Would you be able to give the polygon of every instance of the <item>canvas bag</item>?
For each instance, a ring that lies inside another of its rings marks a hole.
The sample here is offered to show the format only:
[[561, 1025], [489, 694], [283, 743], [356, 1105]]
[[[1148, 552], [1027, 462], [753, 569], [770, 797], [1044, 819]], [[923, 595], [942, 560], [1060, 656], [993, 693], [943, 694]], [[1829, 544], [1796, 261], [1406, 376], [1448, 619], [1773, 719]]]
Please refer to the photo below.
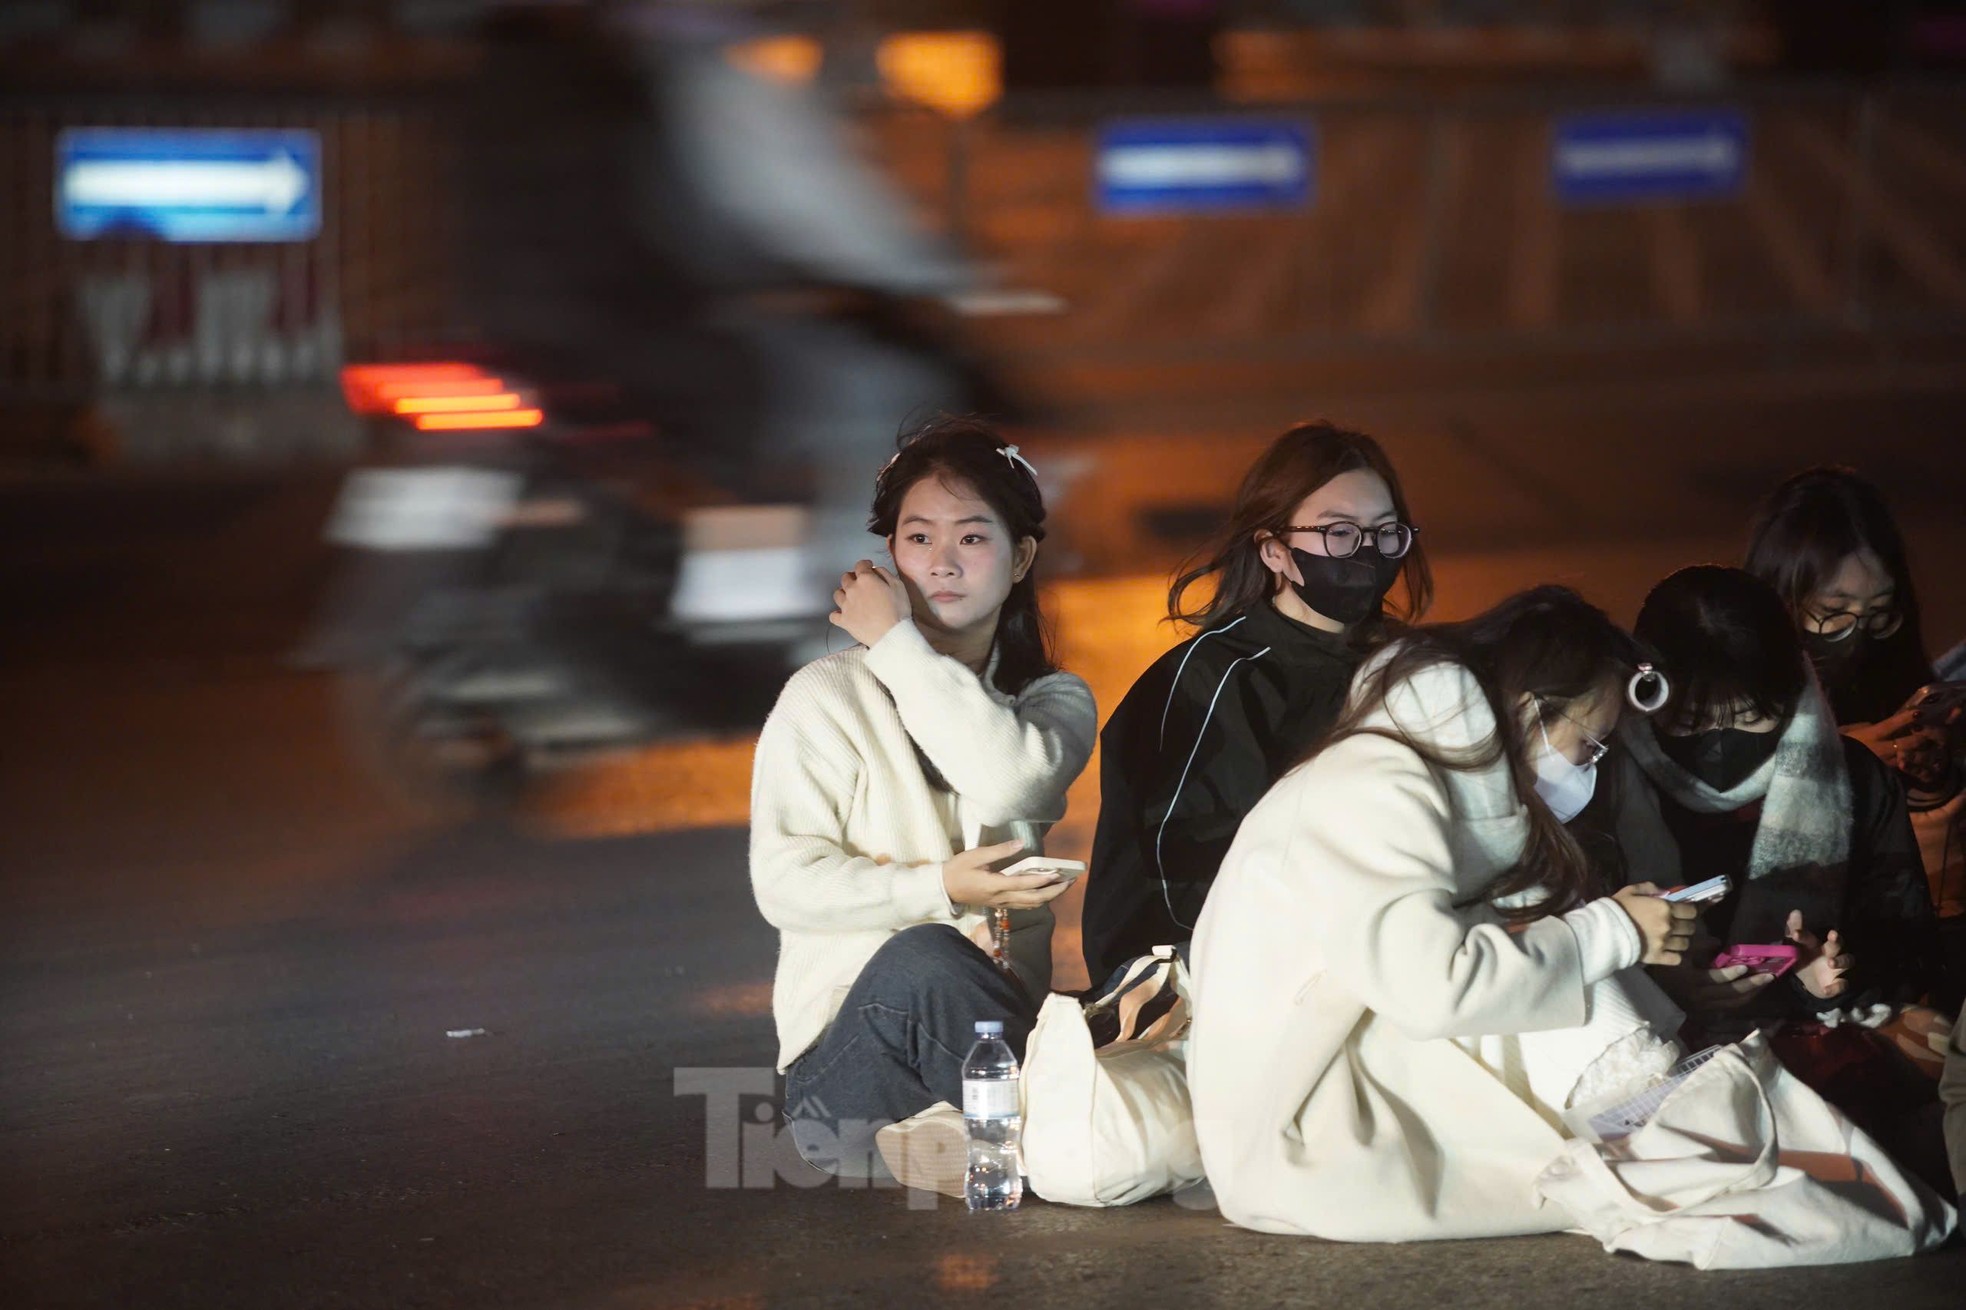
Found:
[[[1054, 993], [1047, 999], [1027, 1043], [1022, 1075], [1024, 1166], [1032, 1190], [1050, 1202], [1097, 1207], [1127, 1205], [1202, 1181], [1203, 1173], [1185, 1072], [1188, 997], [1185, 967], [1172, 946], [1130, 961], [1107, 993], [1085, 1004], [1072, 996]], [[1095, 1049], [1095, 1032], [1113, 1037]]]
[[1776, 1061], [1760, 1033], [1721, 1049], [1664, 1100], [1646, 1125], [1614, 1144], [1572, 1139], [1537, 1179], [1536, 1190], [1610, 1250], [1709, 1268], [1755, 1268], [1852, 1262], [1913, 1255], [1944, 1243], [1957, 1222], [1953, 1209], [1897, 1166], [1871, 1139]]

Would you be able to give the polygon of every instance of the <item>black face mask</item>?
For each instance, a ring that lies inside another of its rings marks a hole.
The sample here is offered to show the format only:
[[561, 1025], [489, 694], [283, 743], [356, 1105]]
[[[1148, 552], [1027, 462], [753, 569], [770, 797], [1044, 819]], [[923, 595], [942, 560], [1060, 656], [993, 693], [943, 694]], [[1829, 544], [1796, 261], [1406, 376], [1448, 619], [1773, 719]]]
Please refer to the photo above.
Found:
[[1345, 625], [1355, 624], [1377, 613], [1399, 572], [1402, 561], [1383, 557], [1373, 546], [1363, 544], [1353, 556], [1341, 559], [1323, 555], [1315, 555], [1294, 547], [1289, 551], [1304, 582], [1291, 584], [1304, 603], [1320, 614]]
[[1763, 764], [1773, 753], [1780, 736], [1779, 731], [1756, 733], [1737, 728], [1720, 728], [1677, 737], [1659, 733], [1656, 739], [1662, 753], [1682, 768], [1717, 791], [1730, 791]]
[[1837, 641], [1828, 640], [1819, 634], [1803, 633], [1801, 639], [1805, 652], [1826, 688], [1847, 684], [1858, 676], [1866, 662], [1869, 649], [1874, 643], [1861, 633], [1853, 633]]

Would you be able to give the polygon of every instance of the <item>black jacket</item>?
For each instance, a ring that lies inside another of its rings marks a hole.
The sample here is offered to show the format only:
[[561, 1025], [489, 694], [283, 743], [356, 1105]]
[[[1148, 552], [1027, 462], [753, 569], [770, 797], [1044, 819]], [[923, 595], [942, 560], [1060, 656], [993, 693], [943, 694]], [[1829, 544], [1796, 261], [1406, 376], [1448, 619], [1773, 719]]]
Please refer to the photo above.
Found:
[[[1727, 899], [1703, 911], [1704, 926], [1722, 941], [1776, 941], [1786, 908], [1803, 909], [1806, 926], [1819, 935], [1834, 927], [1855, 961], [1845, 993], [1827, 1002], [1814, 999], [1792, 976], [1743, 1014], [1798, 1017], [1821, 1010], [1914, 1000], [1927, 991], [1947, 992], [1948, 985], [1922, 862], [1903, 793], [1895, 775], [1862, 745], [1846, 737], [1840, 739], [1851, 785], [1852, 803], [1849, 857], [1842, 876], [1839, 905], [1819, 904], [1824, 888], [1807, 877], [1776, 873], [1752, 885], [1763, 903], [1747, 914], [1753, 925], [1736, 925], [1744, 891], [1741, 885], [1760, 813], [1759, 804], [1726, 815], [1695, 814], [1660, 792], [1659, 809], [1677, 849], [1677, 879], [1688, 884], [1725, 873], [1736, 884]], [[1624, 787], [1651, 785], [1628, 758], [1615, 758], [1600, 769], [1598, 794], [1573, 829], [1604, 866], [1614, 870], [1613, 885], [1659, 879], [1642, 853], [1618, 848], [1611, 836]]]
[[1162, 945], [1185, 943], [1241, 820], [1269, 788], [1337, 719], [1361, 655], [1345, 637], [1305, 627], [1265, 604], [1172, 648], [1142, 675], [1112, 715], [1102, 732], [1101, 803], [1083, 914], [1083, 941], [1089, 976], [1096, 987], [1124, 960]]

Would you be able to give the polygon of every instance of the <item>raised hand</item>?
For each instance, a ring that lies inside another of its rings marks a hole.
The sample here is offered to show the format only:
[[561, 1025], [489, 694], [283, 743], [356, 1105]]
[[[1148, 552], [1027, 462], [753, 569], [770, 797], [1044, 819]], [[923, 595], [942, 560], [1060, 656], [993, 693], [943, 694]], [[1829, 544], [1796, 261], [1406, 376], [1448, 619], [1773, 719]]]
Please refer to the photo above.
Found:
[[1832, 999], [1842, 994], [1848, 986], [1845, 974], [1855, 963], [1854, 958], [1844, 949], [1837, 930], [1831, 929], [1825, 938], [1819, 939], [1805, 928], [1800, 910], [1792, 910], [1788, 917], [1786, 939], [1801, 948], [1806, 960], [1797, 970], [1796, 975], [1810, 994], [1820, 999]]
[[833, 594], [834, 611], [829, 616], [829, 622], [843, 629], [858, 643], [871, 648], [895, 626], [911, 617], [912, 607], [905, 584], [895, 575], [865, 559], [857, 562], [853, 571], [843, 574], [841, 584]]
[[1931, 783], [1944, 769], [1947, 758], [1947, 739], [1944, 725], [1933, 711], [1933, 721], [1928, 723], [1922, 710], [1909, 706], [1876, 723], [1846, 725], [1843, 734], [1863, 745], [1889, 767], [1921, 783]]

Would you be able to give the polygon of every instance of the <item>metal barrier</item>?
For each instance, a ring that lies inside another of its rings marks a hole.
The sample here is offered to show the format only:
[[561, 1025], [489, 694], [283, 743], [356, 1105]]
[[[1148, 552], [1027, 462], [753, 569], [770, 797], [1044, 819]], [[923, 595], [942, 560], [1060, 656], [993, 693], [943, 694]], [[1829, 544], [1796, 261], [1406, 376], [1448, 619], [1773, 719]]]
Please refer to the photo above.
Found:
[[[933, 217], [1000, 270], [1003, 285], [1055, 295], [1060, 311], [981, 324], [988, 345], [1009, 360], [1140, 365], [1245, 358], [1289, 362], [1347, 348], [1665, 344], [1721, 334], [1882, 333], [1966, 328], [1966, 92], [1950, 85], [1767, 85], [1697, 102], [1586, 90], [1224, 107], [1221, 102], [1013, 96], [975, 120], [887, 109], [863, 118], [876, 151]], [[237, 399], [240, 429], [289, 423], [251, 414], [253, 390], [326, 385], [343, 358], [392, 359], [459, 336], [453, 126], [437, 102], [4, 98], [0, 115], [0, 404], [69, 414], [97, 400], [221, 391]], [[324, 215], [314, 240], [254, 246], [177, 245], [137, 239], [63, 240], [52, 221], [55, 139], [63, 126], [205, 126], [308, 128], [321, 135]], [[1285, 120], [1315, 141], [1315, 192], [1301, 208], [1123, 218], [1102, 211], [1092, 192], [1100, 126], [1127, 115]], [[1551, 188], [1552, 125], [1571, 114], [1617, 106], [1652, 110], [1702, 104], [1734, 109], [1750, 126], [1747, 168], [1738, 190], [1701, 202], [1567, 206]], [[210, 426], [208, 410], [123, 425], [153, 431]]]
[[[1047, 318], [1021, 318], [1002, 342], [1014, 355], [1054, 358], [1204, 357], [1250, 351], [1269, 354], [1362, 345], [1670, 341], [1715, 332], [1966, 328], [1966, 92], [1951, 86], [1762, 85], [1695, 101], [1603, 91], [1245, 106], [1013, 96], [971, 122], [883, 112], [866, 120], [874, 148], [935, 221], [959, 235], [1012, 286], [1056, 294], [1064, 307]], [[1103, 214], [1093, 198], [1098, 129], [1122, 115], [1295, 121], [1317, 140], [1315, 198], [1295, 210], [1140, 217]], [[1564, 205], [1551, 184], [1552, 125], [1566, 115], [1606, 109], [1657, 110], [1726, 107], [1745, 116], [1752, 135], [1743, 184], [1727, 197], [1681, 203]]]
[[[27, 403], [70, 401], [105, 392], [156, 392], [179, 388], [274, 387], [331, 381], [344, 357], [385, 358], [453, 331], [448, 132], [444, 115], [431, 107], [237, 102], [201, 100], [0, 100], [0, 374], [0, 397]], [[322, 151], [322, 224], [313, 240], [241, 245], [175, 244], [139, 237], [68, 241], [55, 230], [55, 143], [62, 128], [81, 127], [302, 128], [318, 132]]]

